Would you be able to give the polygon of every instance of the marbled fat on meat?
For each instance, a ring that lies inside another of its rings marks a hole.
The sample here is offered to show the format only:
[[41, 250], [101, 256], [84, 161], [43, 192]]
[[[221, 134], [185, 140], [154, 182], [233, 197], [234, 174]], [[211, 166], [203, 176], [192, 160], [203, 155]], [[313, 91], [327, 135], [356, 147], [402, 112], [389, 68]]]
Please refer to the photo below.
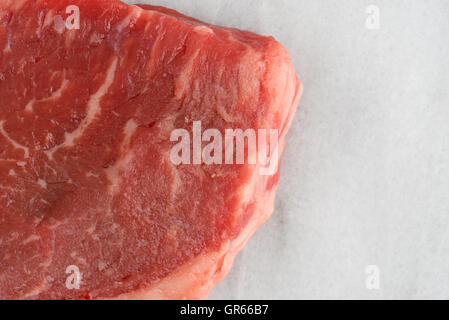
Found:
[[[193, 121], [201, 121], [204, 128], [216, 128], [222, 132], [227, 128], [256, 129], [279, 129], [281, 150], [302, 90], [286, 50], [272, 38], [234, 29], [213, 26], [160, 7], [132, 6], [113, 0], [0, 0], [0, 299], [193, 299], [206, 298], [211, 289], [229, 272], [234, 258], [252, 234], [272, 213], [279, 172], [273, 176], [260, 176], [257, 165], [174, 165], [170, 160], [170, 132], [181, 127], [191, 131]], [[60, 24], [68, 15], [65, 8], [76, 4], [80, 13], [80, 29], [69, 29]], [[79, 289], [67, 288], [68, 266], [78, 266], [82, 276]]]

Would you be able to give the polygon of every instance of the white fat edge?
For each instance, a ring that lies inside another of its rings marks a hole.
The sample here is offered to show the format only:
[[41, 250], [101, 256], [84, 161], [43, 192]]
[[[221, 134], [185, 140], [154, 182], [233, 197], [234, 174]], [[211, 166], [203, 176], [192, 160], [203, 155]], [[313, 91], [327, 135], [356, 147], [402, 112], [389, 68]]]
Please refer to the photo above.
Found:
[[119, 32], [121, 32], [128, 26], [132, 23], [136, 23], [137, 21], [140, 17], [142, 13], [142, 9], [139, 8], [135, 6], [131, 6], [131, 9], [127, 16], [117, 24], [116, 29]]
[[42, 28], [46, 28], [52, 25], [54, 21], [54, 18], [55, 14], [54, 9], [52, 9], [48, 11], [44, 19], [43, 25]]
[[4, 54], [7, 54], [12, 52], [11, 45], [11, 37], [9, 33], [8, 32], [6, 39], [7, 40], [4, 48], [3, 51]]
[[29, 101], [25, 107], [24, 111], [25, 110], [27, 112], [33, 112], [33, 108], [35, 101], [35, 99], [33, 99]]
[[107, 75], [105, 81], [98, 91], [90, 97], [87, 108], [87, 116], [82, 122], [78, 128], [74, 132], [67, 134], [66, 132], [66, 137], [65, 146], [71, 147], [75, 145], [75, 140], [82, 136], [85, 130], [89, 125], [93, 123], [96, 117], [101, 114], [101, 108], [100, 104], [101, 100], [107, 93], [115, 78], [115, 73], [117, 66], [119, 58], [115, 57], [112, 63], [107, 72]]
[[47, 98], [38, 101], [43, 102], [50, 101], [56, 99], [57, 99], [61, 97], [63, 92], [67, 87], [70, 82], [69, 80], [65, 79], [64, 79], [62, 83], [60, 88], [58, 90], [53, 92], [52, 95]]
[[200, 25], [202, 26], [196, 26], [194, 29], [195, 32], [202, 35], [213, 35], [214, 33], [214, 32], [211, 28], [204, 25]]
[[114, 165], [105, 170], [106, 171], [106, 175], [110, 183], [109, 188], [109, 192], [113, 195], [115, 195], [121, 182], [120, 172], [125, 169], [133, 158], [133, 154], [130, 149], [130, 144], [132, 136], [137, 132], [138, 124], [132, 119], [126, 123], [123, 131], [124, 137], [120, 147], [122, 156]]
[[41, 239], [41, 237], [37, 235], [32, 235], [30, 236], [23, 241], [23, 242], [21, 243], [25, 245], [30, 243], [33, 242], [37, 241]]
[[3, 125], [5, 121], [6, 120], [2, 120], [1, 122], [0, 120], [0, 132], [14, 147], [14, 148], [23, 150], [24, 152], [24, 158], [27, 159], [29, 158], [29, 148], [22, 145], [16, 142], [16, 141], [9, 137], [9, 136], [5, 130], [4, 129]]
[[81, 123], [73, 132], [65, 134], [65, 141], [61, 145], [57, 146], [50, 150], [46, 151], [47, 156], [53, 161], [53, 154], [58, 150], [63, 147], [72, 147], [75, 145], [75, 141], [83, 135], [85, 130], [94, 122], [97, 116], [101, 114], [101, 108], [100, 104], [101, 100], [107, 93], [111, 85], [113, 84], [118, 64], [118, 59], [116, 56], [108, 69], [105, 81], [98, 91], [91, 96], [88, 102], [87, 107], [87, 116]]
[[198, 47], [195, 52], [189, 59], [185, 66], [184, 70], [180, 73], [175, 82], [175, 97], [177, 100], [181, 99], [184, 95], [189, 86], [188, 85], [189, 81], [191, 81], [193, 77], [190, 77], [190, 73], [192, 72], [194, 64], [195, 61], [198, 56], [201, 49], [202, 48]]
[[38, 179], [37, 183], [41, 188], [46, 189], [47, 189], [47, 183], [46, 181], [42, 179]]

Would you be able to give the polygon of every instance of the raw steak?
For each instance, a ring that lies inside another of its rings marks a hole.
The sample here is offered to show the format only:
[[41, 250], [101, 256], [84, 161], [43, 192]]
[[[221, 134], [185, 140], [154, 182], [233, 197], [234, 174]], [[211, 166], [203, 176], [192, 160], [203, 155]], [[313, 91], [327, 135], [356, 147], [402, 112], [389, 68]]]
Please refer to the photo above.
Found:
[[[115, 0], [0, 0], [0, 299], [204, 299], [213, 287], [228, 273], [235, 257], [252, 234], [272, 213], [279, 172], [271, 176], [260, 175], [261, 164], [174, 164], [169, 154], [176, 143], [170, 140], [175, 128], [191, 131], [194, 121], [201, 121], [203, 128], [217, 128], [222, 134], [227, 129], [278, 129], [281, 151], [302, 90], [286, 50], [272, 38], [238, 30], [212, 26], [164, 8], [145, 6], [130, 6]], [[72, 4], [79, 9], [79, 29], [74, 16]]]

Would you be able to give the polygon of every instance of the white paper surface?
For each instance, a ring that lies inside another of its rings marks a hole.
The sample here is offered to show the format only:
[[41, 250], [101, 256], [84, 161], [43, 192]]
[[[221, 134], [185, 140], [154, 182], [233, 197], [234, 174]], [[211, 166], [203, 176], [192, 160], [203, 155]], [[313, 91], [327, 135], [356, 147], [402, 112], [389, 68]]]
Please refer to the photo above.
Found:
[[[166, 6], [214, 24], [236, 27], [276, 37], [289, 51], [306, 90], [289, 136], [282, 166], [282, 175], [273, 218], [260, 229], [237, 259], [231, 274], [212, 292], [211, 299], [296, 299], [359, 298], [363, 299], [396, 298], [449, 298], [449, 1], [327, 0], [172, 0], [146, 1], [127, 1], [129, 3], [148, 3]], [[366, 29], [366, 21], [371, 15], [365, 11], [370, 4], [379, 8], [380, 30]], [[366, 283], [376, 271], [380, 272], [379, 290], [368, 290]]]

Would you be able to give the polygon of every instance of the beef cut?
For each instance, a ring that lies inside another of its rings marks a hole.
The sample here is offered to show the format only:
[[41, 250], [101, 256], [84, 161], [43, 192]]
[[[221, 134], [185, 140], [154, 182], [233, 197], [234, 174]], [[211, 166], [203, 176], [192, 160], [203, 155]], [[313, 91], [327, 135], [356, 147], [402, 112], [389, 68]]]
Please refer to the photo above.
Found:
[[[203, 129], [213, 129], [224, 135], [227, 129], [276, 129], [279, 133], [278, 149], [282, 150], [302, 89], [286, 50], [272, 38], [234, 29], [213, 26], [165, 8], [146, 6], [131, 6], [116, 0], [0, 0], [0, 299], [202, 299], [228, 273], [235, 257], [258, 227], [271, 216], [280, 170], [273, 175], [260, 175], [261, 164], [189, 163], [174, 164], [170, 155], [176, 143], [171, 137], [174, 130], [181, 129], [193, 134], [193, 124], [200, 122]], [[248, 141], [244, 149], [251, 154]]]

